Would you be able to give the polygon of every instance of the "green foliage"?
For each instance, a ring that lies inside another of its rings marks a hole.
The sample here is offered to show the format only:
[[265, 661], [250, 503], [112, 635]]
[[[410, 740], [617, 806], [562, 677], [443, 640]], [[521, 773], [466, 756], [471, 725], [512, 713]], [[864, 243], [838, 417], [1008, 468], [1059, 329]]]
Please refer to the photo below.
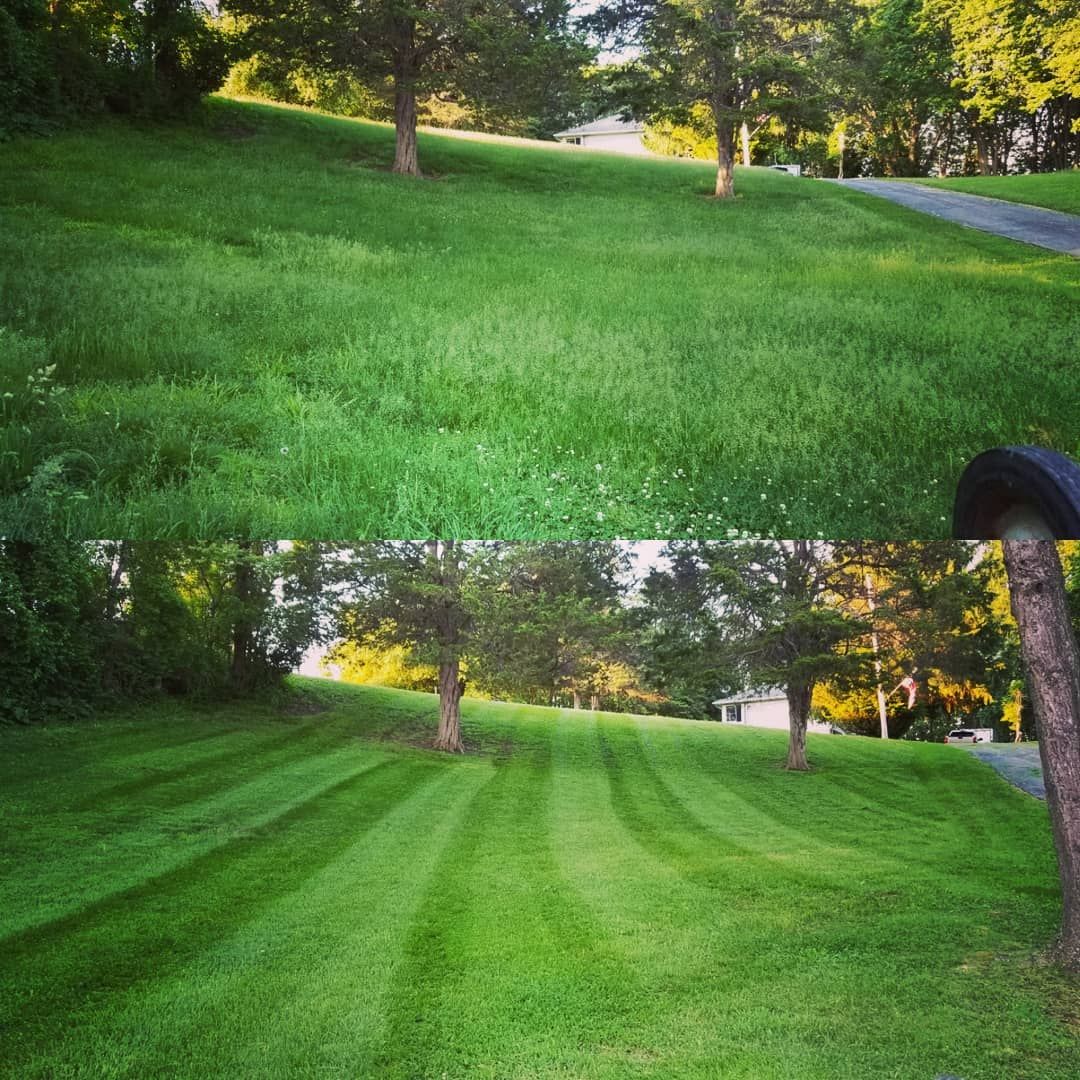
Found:
[[401, 138], [412, 137], [416, 121], [415, 102], [428, 102], [428, 114], [438, 119], [451, 103], [450, 116], [473, 129], [548, 135], [560, 127], [570, 102], [580, 97], [584, 67], [595, 54], [571, 27], [567, 0], [483, 0], [479, 3], [448, 0], [228, 0], [222, 6], [236, 17], [257, 63], [253, 72], [239, 74], [240, 80], [253, 79], [268, 96], [328, 108], [338, 99], [351, 115], [395, 116]]
[[39, 545], [0, 540], [0, 723], [62, 722], [85, 717], [99, 695], [104, 658], [101, 647], [103, 626], [101, 582], [92, 565], [88, 545], [55, 539]]
[[709, 716], [711, 701], [743, 689], [743, 677], [725, 650], [726, 638], [714, 611], [715, 591], [708, 564], [693, 546], [672, 546], [666, 553], [667, 565], [650, 571], [642, 585], [642, 604], [636, 616], [643, 639], [644, 669], [650, 684], [670, 698], [672, 714], [700, 718]]
[[408, 650], [409, 663], [431, 665], [460, 661], [471, 654], [475, 619], [467, 595], [478, 555], [477, 546], [451, 540], [441, 541], [372, 541], [347, 549], [345, 576], [351, 583], [354, 599], [343, 605], [337, 616], [338, 630], [344, 639], [366, 648], [387, 649], [402, 647]]
[[229, 689], [248, 693], [274, 684], [298, 665], [309, 645], [324, 638], [331, 628], [326, 608], [333, 598], [333, 567], [318, 544], [105, 542], [81, 544], [62, 541], [35, 543], [4, 541], [0, 543], [0, 683], [0, 721], [56, 721], [86, 715], [90, 707], [106, 697], [136, 698], [157, 693], [209, 695]]
[[475, 658], [470, 665], [470, 678], [494, 696], [547, 704], [567, 692], [580, 697], [616, 696], [630, 687], [621, 682], [616, 693], [611, 683], [614, 666], [627, 663], [629, 652], [622, 601], [629, 567], [627, 552], [614, 543], [551, 541], [542, 543], [501, 545], [484, 563], [469, 592], [476, 628]]
[[617, 40], [628, 35], [641, 47], [640, 56], [624, 65], [625, 96], [639, 114], [670, 125], [699, 127], [706, 113], [717, 149], [717, 196], [731, 195], [731, 169], [737, 132], [742, 123], [759, 125], [771, 117], [783, 117], [792, 132], [823, 125], [826, 119], [811, 75], [813, 51], [821, 30], [816, 26], [824, 9], [814, 1], [777, 5], [745, 0], [621, 0], [601, 6], [586, 22]]
[[121, 0], [107, 5], [95, 0], [5, 0], [0, 7], [0, 136], [19, 130], [37, 131], [55, 121], [108, 108], [118, 112], [170, 117], [187, 112], [202, 96], [220, 87], [234, 55], [234, 43], [212, 19], [203, 0]]
[[48, 17], [46, 0], [5, 0], [0, 6], [0, 139], [16, 131], [40, 129], [44, 120], [54, 115], [58, 107], [56, 74], [50, 63], [47, 44]]

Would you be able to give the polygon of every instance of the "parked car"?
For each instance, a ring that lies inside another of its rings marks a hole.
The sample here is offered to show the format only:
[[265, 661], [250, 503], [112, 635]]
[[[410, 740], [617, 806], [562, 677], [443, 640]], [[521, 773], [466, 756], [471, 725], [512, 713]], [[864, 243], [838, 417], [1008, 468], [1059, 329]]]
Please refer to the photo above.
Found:
[[948, 744], [973, 744], [993, 741], [993, 734], [992, 729], [954, 729], [946, 735], [944, 742]]

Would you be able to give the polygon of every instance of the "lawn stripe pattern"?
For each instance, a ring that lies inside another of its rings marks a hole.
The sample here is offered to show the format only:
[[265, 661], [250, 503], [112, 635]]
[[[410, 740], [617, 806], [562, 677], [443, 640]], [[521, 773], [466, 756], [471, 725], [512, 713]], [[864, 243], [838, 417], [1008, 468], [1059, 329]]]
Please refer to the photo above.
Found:
[[916, 1078], [951, 1072], [973, 1080], [1076, 1075], [1078, 991], [1032, 959], [1053, 931], [1059, 907], [1045, 806], [1001, 785], [991, 771], [950, 747], [810, 737], [811, 775], [783, 772], [784, 734], [689, 722], [465, 701], [466, 756], [448, 756], [417, 748], [438, 720], [431, 696], [295, 680], [290, 692], [313, 709], [298, 722], [272, 704], [191, 710], [179, 703], [100, 720], [81, 730], [17, 729], [0, 738], [0, 821], [0, 1071], [22, 1077], [88, 1076], [701, 1077]]

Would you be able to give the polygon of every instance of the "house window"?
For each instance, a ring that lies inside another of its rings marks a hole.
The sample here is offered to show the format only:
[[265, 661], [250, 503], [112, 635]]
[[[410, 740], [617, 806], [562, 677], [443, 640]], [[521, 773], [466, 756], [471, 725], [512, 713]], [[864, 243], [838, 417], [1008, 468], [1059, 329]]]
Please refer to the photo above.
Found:
[[729, 704], [724, 707], [725, 713], [724, 718], [726, 722], [733, 723], [737, 723], [742, 722], [742, 704]]

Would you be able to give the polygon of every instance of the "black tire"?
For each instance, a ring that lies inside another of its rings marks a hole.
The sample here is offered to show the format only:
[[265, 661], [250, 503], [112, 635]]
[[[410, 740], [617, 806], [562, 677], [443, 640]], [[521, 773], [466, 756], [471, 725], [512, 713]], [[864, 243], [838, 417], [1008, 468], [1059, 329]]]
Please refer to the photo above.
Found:
[[1001, 539], [1004, 531], [1009, 530], [1018, 537], [1024, 532], [1024, 522], [1034, 527], [1029, 538], [1040, 538], [1039, 525], [1044, 539], [1080, 539], [1080, 465], [1061, 453], [1035, 446], [1015, 446], [988, 450], [973, 459], [960, 478], [954, 503], [953, 534], [955, 538], [978, 540]]

